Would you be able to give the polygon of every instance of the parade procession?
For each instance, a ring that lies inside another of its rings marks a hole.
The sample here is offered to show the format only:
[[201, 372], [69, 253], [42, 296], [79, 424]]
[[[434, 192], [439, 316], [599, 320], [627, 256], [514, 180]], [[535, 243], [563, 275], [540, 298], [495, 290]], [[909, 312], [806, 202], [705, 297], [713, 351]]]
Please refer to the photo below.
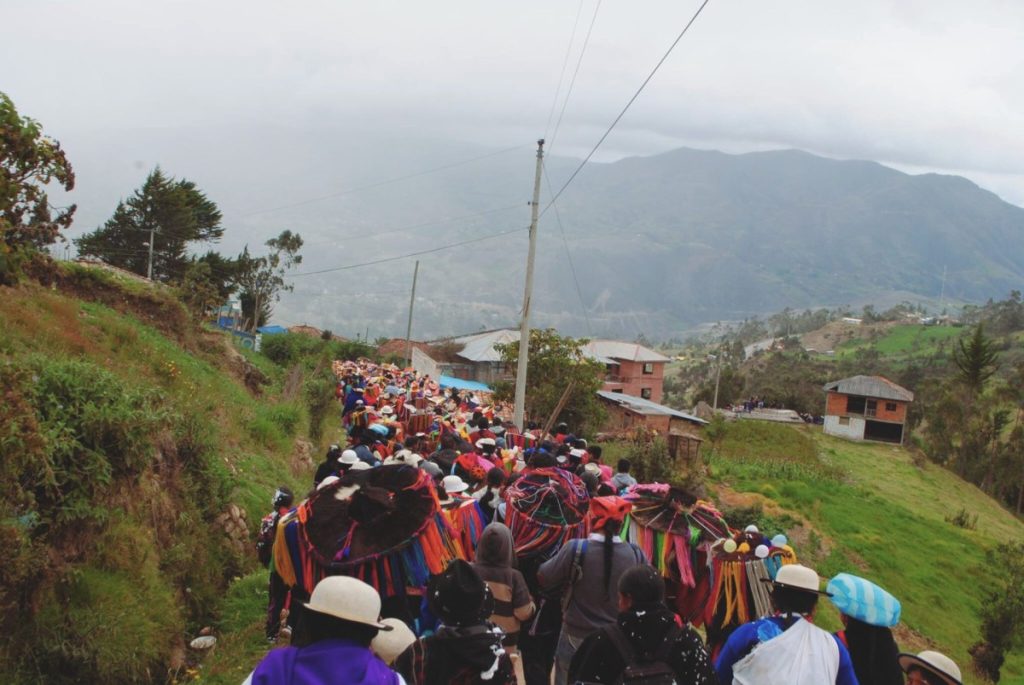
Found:
[[[846, 572], [826, 580], [802, 564], [783, 530], [762, 530], [747, 521], [727, 521], [712, 502], [671, 483], [637, 483], [628, 459], [604, 464], [601, 447], [574, 435], [570, 426], [514, 425], [510, 409], [482, 390], [465, 390], [398, 366], [361, 360], [335, 363], [337, 414], [348, 443], [330, 446], [305, 497], [279, 488], [260, 531], [256, 549], [270, 572], [266, 638], [274, 648], [246, 680], [246, 684], [297, 682], [534, 685], [578, 683], [810, 684], [911, 683], [960, 683], [959, 667], [939, 652], [901, 654], [890, 630], [900, 621], [901, 602], [871, 581]], [[846, 630], [830, 635], [812, 621], [822, 596], [837, 607]]]

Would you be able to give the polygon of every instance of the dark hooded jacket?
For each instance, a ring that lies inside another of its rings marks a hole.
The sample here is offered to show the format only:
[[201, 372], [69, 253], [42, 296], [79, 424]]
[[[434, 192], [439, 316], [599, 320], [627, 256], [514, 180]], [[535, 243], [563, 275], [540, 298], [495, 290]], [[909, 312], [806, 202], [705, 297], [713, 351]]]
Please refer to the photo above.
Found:
[[514, 568], [515, 562], [513, 539], [510, 529], [501, 523], [490, 523], [484, 530], [478, 542], [476, 552], [476, 560], [473, 567], [490, 588], [494, 598], [494, 612], [489, 619], [506, 633], [505, 644], [511, 646], [517, 643], [521, 623], [528, 620], [534, 614], [535, 606], [522, 573]]
[[501, 632], [489, 623], [465, 627], [442, 626], [434, 635], [417, 640], [394, 662], [394, 668], [404, 679], [408, 685], [516, 685], [516, 678], [510, 658], [501, 645]]
[[[569, 682], [616, 683], [628, 664], [609, 634], [610, 626], [590, 634], [582, 643], [572, 658], [569, 669]], [[643, 606], [636, 606], [619, 614], [616, 623], [631, 644], [638, 660], [653, 659], [672, 628], [677, 625], [676, 616], [661, 602]], [[718, 679], [700, 636], [687, 626], [679, 631], [670, 648], [665, 662], [675, 673], [678, 682], [690, 685], [717, 685]]]

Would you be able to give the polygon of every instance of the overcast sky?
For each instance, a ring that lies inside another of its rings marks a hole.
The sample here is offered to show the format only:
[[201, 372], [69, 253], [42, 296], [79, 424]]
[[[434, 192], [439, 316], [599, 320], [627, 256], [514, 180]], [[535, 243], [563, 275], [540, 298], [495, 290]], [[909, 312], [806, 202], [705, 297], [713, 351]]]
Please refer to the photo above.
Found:
[[[453, 139], [503, 147], [552, 135], [549, 116], [578, 9], [580, 21], [568, 65], [571, 74], [597, 0], [446, 1], [244, 0], [0, 0], [0, 88], [58, 139], [72, 141], [91, 132], [181, 126], [346, 124], [357, 130], [407, 129], [437, 140]], [[1015, 203], [1024, 206], [1024, 3], [1020, 0], [713, 0], [605, 145], [600, 159], [656, 152], [683, 145], [738, 151], [793, 147], [835, 157], [873, 159], [909, 170], [936, 170], [962, 174]], [[554, 145], [556, 153], [580, 154], [588, 150], [699, 5], [696, 0], [605, 0], [599, 8], [590, 42]]]

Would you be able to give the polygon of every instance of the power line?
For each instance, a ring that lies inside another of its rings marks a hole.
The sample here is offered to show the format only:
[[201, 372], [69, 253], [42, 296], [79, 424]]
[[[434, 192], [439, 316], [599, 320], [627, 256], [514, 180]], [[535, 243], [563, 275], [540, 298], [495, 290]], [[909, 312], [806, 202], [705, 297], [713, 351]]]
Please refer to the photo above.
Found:
[[[581, 289], [575, 268], [571, 252], [569, 248], [563, 225], [560, 218], [560, 213], [556, 205], [554, 205], [557, 223], [570, 268], [570, 272], [574, 281], [576, 291], [578, 298], [587, 326], [589, 335], [593, 335], [593, 331], [588, 311], [582, 295]], [[544, 173], [549, 193], [554, 192], [545, 166]]]
[[428, 249], [366, 262], [306, 272], [288, 274], [289, 277], [298, 277], [328, 273], [375, 265], [399, 260], [411, 257], [434, 253], [448, 249], [458, 247], [528, 230], [528, 227], [524, 227], [500, 232]]
[[578, 74], [589, 44], [590, 38], [601, 6], [602, 0], [598, 0], [586, 35], [564, 100], [559, 115], [549, 146], [549, 155], [557, 136], [568, 103], [571, 97]]
[[522, 208], [522, 202], [518, 202], [514, 204], [506, 206], [463, 215], [409, 225], [390, 229], [383, 231], [375, 231], [367, 235], [365, 231], [359, 231], [355, 233], [331, 237], [333, 240], [337, 240], [363, 236], [370, 237], [374, 237], [412, 230], [425, 227], [441, 225], [463, 220], [516, 209]]
[[541, 215], [547, 212], [555, 202], [574, 180], [600, 147], [642, 92], [705, 8], [710, 0], [704, 0], [699, 7], [636, 91], [597, 142], [542, 211]]
[[565, 73], [571, 52], [575, 39], [576, 32], [583, 8], [584, 0], [579, 0], [577, 11], [569, 43], [566, 50], [554, 98], [552, 102], [545, 128], [545, 133], [544, 138], [546, 139], [560, 95]]
[[524, 145], [517, 145], [511, 147], [417, 172], [339, 191], [280, 206], [262, 209], [240, 215], [240, 219], [257, 215], [290, 209], [353, 193], [371, 189], [394, 183], [403, 181], [450, 169], [520, 149]]

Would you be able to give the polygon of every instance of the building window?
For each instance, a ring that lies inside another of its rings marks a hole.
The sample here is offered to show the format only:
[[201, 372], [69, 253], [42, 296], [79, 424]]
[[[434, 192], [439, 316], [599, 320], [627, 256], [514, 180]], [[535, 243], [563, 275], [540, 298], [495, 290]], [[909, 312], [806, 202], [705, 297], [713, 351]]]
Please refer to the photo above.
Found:
[[839, 417], [838, 421], [839, 425], [844, 426], [849, 426], [850, 424], [850, 418], [846, 416], [842, 416], [844, 417]]
[[644, 363], [642, 373], [646, 375], [650, 375], [654, 373], [654, 363]]
[[640, 394], [641, 398], [645, 399], [650, 400], [652, 396], [652, 388], [642, 388]]
[[866, 398], [855, 396], [847, 396], [847, 401], [846, 412], [850, 414], [865, 414]]
[[624, 389], [622, 388], [615, 388], [617, 389], [613, 389], [611, 392], [619, 394], [623, 394], [624, 393]]
[[877, 412], [877, 401], [869, 398], [866, 402], [865, 416], [876, 416]]
[[893, 402], [886, 402], [885, 407], [886, 411], [889, 412], [893, 412], [897, 411], [897, 403]]

